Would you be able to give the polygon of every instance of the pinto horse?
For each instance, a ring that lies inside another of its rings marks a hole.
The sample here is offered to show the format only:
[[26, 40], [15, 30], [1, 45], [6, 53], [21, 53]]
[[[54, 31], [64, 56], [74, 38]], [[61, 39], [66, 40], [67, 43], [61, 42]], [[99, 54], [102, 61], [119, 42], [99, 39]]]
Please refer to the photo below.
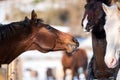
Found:
[[62, 62], [64, 74], [64, 80], [65, 80], [66, 75], [66, 71], [67, 69], [71, 69], [72, 71], [72, 79], [74, 80], [74, 78], [76, 75], [79, 80], [79, 75], [81, 72], [82, 70], [85, 76], [86, 76], [87, 73], [86, 73], [88, 61], [87, 54], [85, 50], [83, 49], [78, 49], [72, 53], [74, 54], [72, 55], [68, 55], [70, 54], [65, 53], [62, 58]]
[[43, 23], [43, 21], [41, 19], [37, 18], [37, 15], [34, 10], [33, 10], [31, 14], [31, 19], [29, 19], [26, 17], [25, 16], [25, 20], [17, 22], [13, 22], [9, 24], [4, 25], [0, 25], [0, 65], [3, 64], [9, 64], [9, 63], [23, 52], [29, 50], [38, 50], [44, 53], [51, 51], [65, 50], [66, 51], [69, 53], [70, 53], [76, 49], [79, 45], [78, 46], [78, 41], [72, 36], [66, 33], [64, 33], [56, 29], [55, 29], [48, 24]]
[[88, 71], [88, 73], [87, 80], [100, 79], [107, 79], [112, 78], [116, 79], [117, 73], [119, 68], [117, 67], [113, 69], [109, 69], [106, 65], [104, 61], [104, 57], [105, 55], [107, 42], [106, 41], [106, 36], [104, 28], [105, 20], [105, 14], [102, 7], [102, 3], [104, 3], [108, 5], [110, 5], [111, 1], [112, 0], [87, 0], [87, 4], [85, 6], [85, 11], [82, 21], [82, 25], [84, 30], [88, 32], [91, 32], [92, 34], [92, 41], [93, 53], [94, 53], [92, 58], [89, 64]]
[[116, 4], [111, 5], [113, 6], [108, 7], [107, 5], [103, 4], [103, 9], [106, 14], [106, 22], [104, 26], [104, 27], [106, 34], [106, 38], [107, 44], [105, 58], [105, 62], [109, 68], [114, 68], [118, 65], [119, 61], [119, 56], [120, 52], [119, 54], [120, 50], [120, 9], [118, 5]]

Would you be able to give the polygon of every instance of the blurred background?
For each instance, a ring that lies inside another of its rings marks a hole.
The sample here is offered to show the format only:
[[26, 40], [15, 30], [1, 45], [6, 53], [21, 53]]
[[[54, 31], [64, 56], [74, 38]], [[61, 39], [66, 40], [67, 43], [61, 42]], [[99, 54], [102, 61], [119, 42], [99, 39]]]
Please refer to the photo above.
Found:
[[[85, 32], [83, 32], [81, 24], [82, 17], [84, 13], [84, 10], [85, 0], [0, 0], [0, 23], [3, 24], [7, 24], [12, 22], [24, 20], [25, 16], [28, 16], [30, 19], [31, 11], [34, 10], [35, 10], [38, 16], [38, 18], [42, 18], [44, 21], [44, 22], [49, 24], [53, 26], [53, 27], [62, 31], [70, 34], [76, 37], [78, 40], [80, 44], [80, 46], [79, 47], [86, 50], [87, 54], [88, 60], [89, 61], [92, 55], [91, 39], [90, 35], [92, 34]], [[4, 73], [3, 74], [7, 73], [9, 74], [5, 75], [9, 77], [9, 80], [47, 80], [47, 71], [51, 71], [55, 78], [55, 80], [63, 80], [63, 67], [61, 63], [61, 59], [63, 55], [63, 51], [61, 51], [51, 52], [46, 54], [39, 52], [36, 50], [34, 51], [28, 51], [23, 53], [10, 64], [9, 65], [9, 69], [5, 64], [1, 67], [5, 68], [5, 70], [1, 70], [0, 73]], [[54, 80], [52, 78], [48, 80]]]

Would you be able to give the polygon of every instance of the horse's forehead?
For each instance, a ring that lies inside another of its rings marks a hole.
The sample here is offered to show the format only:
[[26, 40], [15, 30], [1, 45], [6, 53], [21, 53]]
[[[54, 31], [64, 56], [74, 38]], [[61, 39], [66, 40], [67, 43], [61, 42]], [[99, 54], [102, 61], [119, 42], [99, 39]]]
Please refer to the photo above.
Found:
[[94, 15], [96, 10], [92, 8], [86, 8], [85, 11], [85, 15], [84, 13], [85, 17], [87, 14], [89, 18], [90, 17]]
[[85, 6], [85, 9], [90, 9], [88, 10], [96, 8], [99, 4], [97, 3], [99, 2], [89, 2], [91, 3], [87, 3]]
[[95, 12], [91, 10], [89, 10], [85, 12], [84, 16], [84, 20], [88, 20], [88, 21], [92, 19], [95, 19], [93, 18], [95, 14]]
[[87, 4], [85, 5], [85, 9], [86, 9], [90, 10], [94, 8], [94, 4]]
[[93, 18], [91, 17], [93, 17], [95, 13], [93, 9], [85, 9], [85, 14], [84, 15], [83, 22], [84, 20], [86, 24], [87, 21], [87, 24], [89, 20]]
[[93, 3], [89, 3], [85, 5], [85, 10], [90, 11], [94, 11], [94, 12], [99, 9], [102, 9], [102, 3], [100, 2], [91, 2]]

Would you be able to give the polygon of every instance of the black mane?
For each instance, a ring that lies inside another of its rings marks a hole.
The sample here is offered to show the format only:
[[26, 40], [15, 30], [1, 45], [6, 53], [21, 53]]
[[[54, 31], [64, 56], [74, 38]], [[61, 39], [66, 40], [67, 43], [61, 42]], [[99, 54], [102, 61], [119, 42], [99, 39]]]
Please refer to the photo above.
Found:
[[2, 41], [6, 39], [8, 39], [13, 36], [18, 35], [20, 35], [18, 34], [22, 32], [27, 28], [25, 27], [29, 27], [29, 23], [26, 21], [22, 21], [18, 22], [13, 22], [9, 24], [0, 24], [0, 41]]
[[2, 41], [10, 38], [10, 37], [18, 35], [22, 33], [22, 34], [26, 34], [25, 31], [28, 33], [29, 33], [31, 29], [30, 29], [32, 25], [32, 22], [34, 24], [38, 24], [43, 22], [43, 20], [41, 19], [37, 19], [36, 21], [30, 20], [26, 17], [25, 18], [23, 21], [13, 22], [9, 24], [0, 24], [0, 41]]
[[104, 3], [107, 5], [110, 5], [112, 1], [113, 0], [96, 0]]
[[[106, 4], [106, 5], [110, 5], [112, 1], [113, 0], [86, 0], [87, 2], [88, 3], [92, 1], [99, 1]], [[118, 0], [116, 0], [116, 1], [117, 1]]]

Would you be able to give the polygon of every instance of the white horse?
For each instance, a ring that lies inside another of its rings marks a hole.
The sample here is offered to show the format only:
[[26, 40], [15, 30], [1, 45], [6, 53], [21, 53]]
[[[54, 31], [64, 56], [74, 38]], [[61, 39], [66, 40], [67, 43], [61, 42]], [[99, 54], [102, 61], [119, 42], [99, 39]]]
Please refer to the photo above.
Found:
[[106, 34], [107, 45], [106, 50], [105, 58], [105, 62], [108, 67], [109, 68], [113, 68], [117, 66], [119, 61], [117, 60], [119, 60], [120, 48], [120, 9], [117, 4], [117, 3], [114, 4], [108, 7], [107, 5], [103, 4], [102, 5], [104, 11], [106, 15], [106, 21], [104, 27]]

